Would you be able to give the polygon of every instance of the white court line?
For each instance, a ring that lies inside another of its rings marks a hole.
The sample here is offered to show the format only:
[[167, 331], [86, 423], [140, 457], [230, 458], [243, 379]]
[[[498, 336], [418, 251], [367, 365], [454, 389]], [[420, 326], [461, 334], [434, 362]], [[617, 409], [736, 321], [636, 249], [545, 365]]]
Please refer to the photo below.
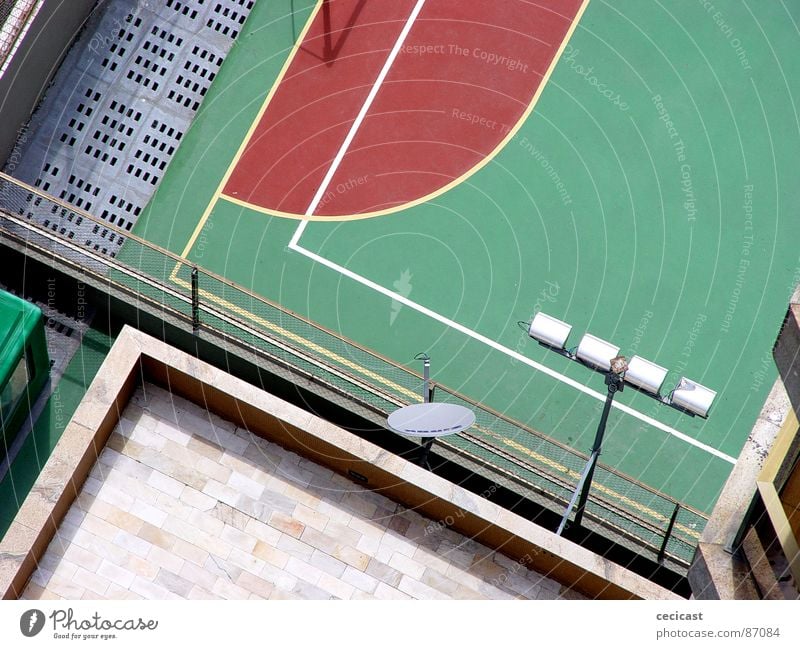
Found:
[[[599, 401], [605, 401], [606, 396], [509, 348], [504, 346], [489, 338], [412, 301], [405, 297], [386, 288], [294, 243], [289, 248], [345, 276], [393, 299], [431, 318], [527, 365]], [[737, 463], [734, 458], [646, 415], [624, 404], [614, 401], [611, 406], [685, 442], [732, 464]]]
[[[437, 321], [470, 337], [600, 401], [605, 401], [606, 396], [587, 387], [568, 377], [545, 366], [415, 302], [300, 246], [299, 241], [309, 221], [304, 219], [299, 224], [287, 247], [351, 279], [409, 307]], [[304, 216], [312, 216], [326, 192], [333, 177], [353, 140], [399, 52], [425, 1], [418, 0], [358, 114], [322, 182], [306, 211]], [[730, 463], [735, 465], [736, 459], [650, 417], [624, 404], [612, 402], [613, 407], [694, 446]]]
[[[396, 58], [406, 38], [418, 16], [426, 0], [418, 0], [397, 39], [358, 114], [316, 193], [305, 212], [305, 216], [312, 216], [325, 194], [332, 180], [374, 100], [380, 88]], [[296, 230], [289, 244], [289, 249], [294, 249], [308, 222], [304, 219]]]

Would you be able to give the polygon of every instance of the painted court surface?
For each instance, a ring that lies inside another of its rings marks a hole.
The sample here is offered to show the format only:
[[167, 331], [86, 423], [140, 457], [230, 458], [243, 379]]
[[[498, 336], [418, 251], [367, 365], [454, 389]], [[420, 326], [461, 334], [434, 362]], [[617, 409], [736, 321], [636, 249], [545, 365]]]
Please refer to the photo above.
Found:
[[420, 350], [432, 355], [434, 379], [584, 452], [589, 450], [602, 405], [603, 377], [534, 343], [518, 325], [540, 310], [573, 324], [570, 347], [587, 331], [671, 370], [663, 388], [668, 392], [683, 374], [719, 392], [708, 419], [689, 417], [631, 389], [618, 394], [600, 460], [689, 505], [709, 512], [775, 378], [770, 351], [793, 286], [800, 278], [798, 205], [800, 192], [791, 172], [800, 137], [796, 90], [800, 85], [800, 12], [793, 3], [735, 1], [666, 3], [650, 0], [473, 3], [439, 0], [258, 2], [137, 229], [138, 234], [407, 366]]

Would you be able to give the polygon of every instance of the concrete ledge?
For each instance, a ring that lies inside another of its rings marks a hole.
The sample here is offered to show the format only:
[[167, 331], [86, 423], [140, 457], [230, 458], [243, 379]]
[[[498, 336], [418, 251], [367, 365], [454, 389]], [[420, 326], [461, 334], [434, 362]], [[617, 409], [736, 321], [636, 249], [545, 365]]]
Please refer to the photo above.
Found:
[[311, 414], [138, 331], [125, 326], [5, 538], [0, 541], [0, 591], [5, 599], [19, 596], [107, 439], [138, 380], [146, 378], [261, 436], [347, 477], [435, 520], [453, 520], [452, 528], [589, 597], [613, 599], [682, 599], [675, 594], [535, 524]]

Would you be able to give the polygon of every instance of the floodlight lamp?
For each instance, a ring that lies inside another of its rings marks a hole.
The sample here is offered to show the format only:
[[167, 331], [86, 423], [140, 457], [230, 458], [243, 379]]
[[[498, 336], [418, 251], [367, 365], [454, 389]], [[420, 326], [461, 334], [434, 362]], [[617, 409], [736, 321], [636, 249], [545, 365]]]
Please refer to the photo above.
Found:
[[681, 377], [679, 382], [672, 394], [671, 404], [703, 417], [706, 417], [716, 395], [716, 392], [700, 384], [685, 377]]
[[629, 363], [628, 369], [625, 375], [625, 381], [643, 390], [657, 395], [666, 377], [669, 370], [637, 356], [633, 356]]
[[618, 356], [619, 351], [619, 347], [612, 344], [587, 333], [582, 339], [577, 349], [576, 356], [581, 360], [590, 365], [602, 370], [607, 371], [611, 369], [611, 360]]
[[559, 349], [563, 349], [572, 327], [568, 324], [541, 312], [538, 312], [531, 321], [528, 332], [529, 336], [540, 342], [552, 347]]

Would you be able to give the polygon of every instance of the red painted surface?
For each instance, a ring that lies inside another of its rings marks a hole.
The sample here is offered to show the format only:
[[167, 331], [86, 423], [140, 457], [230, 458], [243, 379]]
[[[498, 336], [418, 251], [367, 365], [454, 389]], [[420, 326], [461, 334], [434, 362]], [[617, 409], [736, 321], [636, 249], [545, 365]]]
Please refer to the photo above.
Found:
[[[515, 0], [500, 2], [466, 2], [462, 0], [427, 0], [329, 186], [313, 213], [317, 215], [351, 215], [400, 206], [434, 192], [473, 168], [496, 148], [526, 111], [580, 7], [582, 0], [549, 0], [541, 5]], [[337, 0], [330, 3], [330, 21], [333, 27], [327, 50], [334, 57], [331, 65], [316, 58], [325, 48], [325, 15], [320, 11], [222, 193], [265, 208], [304, 215], [376, 79], [415, 4], [412, 0], [384, 2]], [[355, 11], [357, 15], [352, 28], [342, 29]]]

